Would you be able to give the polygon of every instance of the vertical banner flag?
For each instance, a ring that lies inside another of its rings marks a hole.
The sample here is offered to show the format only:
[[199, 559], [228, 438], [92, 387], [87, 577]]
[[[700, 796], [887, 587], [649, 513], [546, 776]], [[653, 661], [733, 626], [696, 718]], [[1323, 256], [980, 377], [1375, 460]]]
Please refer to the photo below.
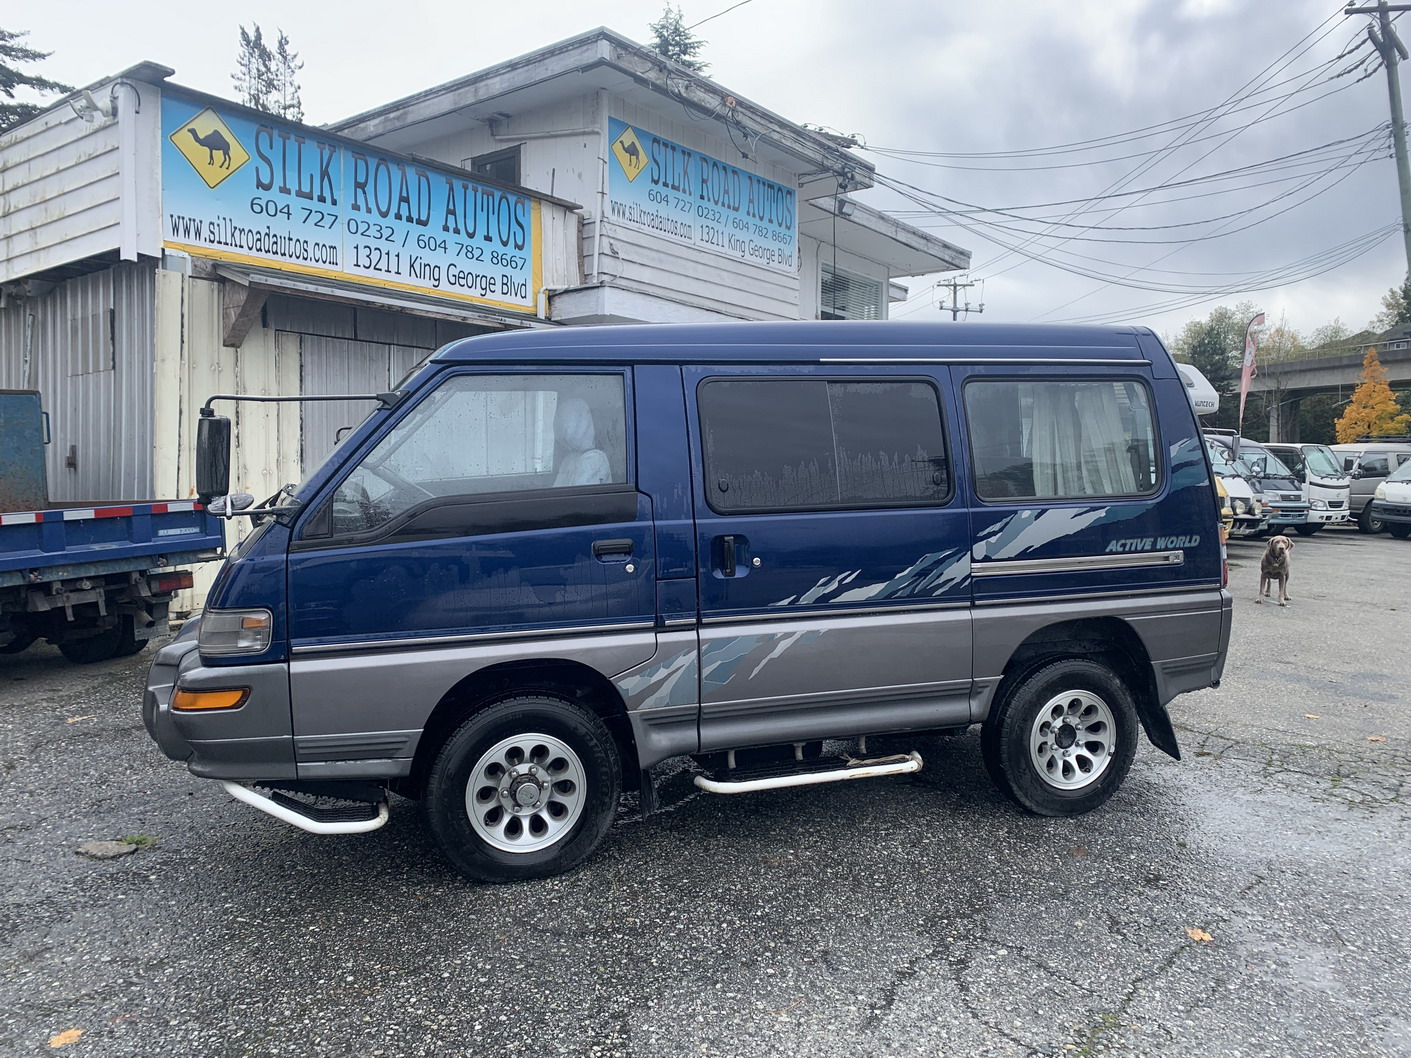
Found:
[[1253, 329], [1264, 326], [1265, 316], [1262, 312], [1251, 319], [1246, 329], [1241, 375], [1238, 431], [1242, 436], [1242, 424], [1247, 394], [1252, 380], [1256, 373], [1255, 357], [1256, 353], [1256, 340]]

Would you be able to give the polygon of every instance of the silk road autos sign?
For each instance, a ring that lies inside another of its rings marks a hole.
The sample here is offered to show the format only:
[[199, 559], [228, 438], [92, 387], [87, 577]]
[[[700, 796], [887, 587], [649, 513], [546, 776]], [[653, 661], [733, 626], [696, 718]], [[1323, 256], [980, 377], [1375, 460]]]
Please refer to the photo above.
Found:
[[611, 221], [648, 232], [665, 240], [714, 252], [779, 272], [794, 273], [797, 269], [797, 190], [609, 117], [611, 153], [609, 187]]
[[212, 105], [167, 90], [162, 99], [162, 204], [165, 247], [206, 257], [426, 294], [533, 313], [542, 283], [540, 204], [528, 196], [475, 181], [463, 172], [383, 152], [303, 126], [235, 108]]

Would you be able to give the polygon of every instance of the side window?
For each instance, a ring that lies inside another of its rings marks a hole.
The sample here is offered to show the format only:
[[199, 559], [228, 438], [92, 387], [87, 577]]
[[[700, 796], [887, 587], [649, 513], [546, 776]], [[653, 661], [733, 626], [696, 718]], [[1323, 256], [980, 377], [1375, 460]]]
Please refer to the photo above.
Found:
[[1369, 454], [1362, 457], [1358, 466], [1363, 476], [1387, 476], [1390, 472], [1389, 460], [1387, 455], [1373, 455]]
[[360, 462], [335, 491], [331, 523], [335, 535], [370, 531], [425, 500], [626, 482], [625, 397], [620, 375], [461, 375], [450, 378], [417, 405]]
[[1154, 491], [1160, 480], [1154, 424], [1147, 387], [1136, 381], [1075, 381], [1048, 379], [1040, 381], [997, 380], [968, 382], [964, 390], [977, 493], [984, 500], [1031, 499], [1074, 499], [1141, 494]]
[[1405, 464], [1409, 461], [1411, 461], [1411, 454], [1405, 453], [1397, 453], [1396, 458], [1397, 466], [1399, 467]]
[[698, 397], [704, 452], [706, 494], [713, 509], [725, 513], [911, 506], [944, 503], [950, 496], [950, 474], [937, 391], [927, 382], [908, 380], [874, 382], [803, 379], [710, 380], [701, 385]]

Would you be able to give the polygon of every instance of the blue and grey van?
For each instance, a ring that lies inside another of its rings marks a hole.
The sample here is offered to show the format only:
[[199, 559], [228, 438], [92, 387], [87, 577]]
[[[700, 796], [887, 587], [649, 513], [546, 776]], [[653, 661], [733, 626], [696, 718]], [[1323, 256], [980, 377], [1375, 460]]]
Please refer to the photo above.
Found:
[[[500, 882], [561, 872], [584, 860], [605, 835], [624, 790], [653, 807], [652, 767], [674, 756], [695, 758], [697, 787], [717, 794], [899, 774], [922, 767], [918, 751], [868, 757], [867, 738], [981, 729], [980, 747], [991, 778], [1022, 809], [1049, 816], [1089, 812], [1115, 793], [1132, 763], [1139, 734], [1179, 759], [1167, 705], [1176, 694], [1219, 684], [1232, 620], [1215, 497], [1204, 443], [1172, 358], [1148, 329], [825, 322], [524, 330], [448, 344], [378, 406], [299, 487], [244, 511], [260, 523], [227, 560], [203, 613], [154, 658], [143, 713], [164, 753], [263, 811], [313, 832], [354, 834], [387, 821], [387, 791], [418, 800], [443, 851], [469, 877]], [[207, 402], [197, 451], [202, 496], [226, 491], [229, 425]]]

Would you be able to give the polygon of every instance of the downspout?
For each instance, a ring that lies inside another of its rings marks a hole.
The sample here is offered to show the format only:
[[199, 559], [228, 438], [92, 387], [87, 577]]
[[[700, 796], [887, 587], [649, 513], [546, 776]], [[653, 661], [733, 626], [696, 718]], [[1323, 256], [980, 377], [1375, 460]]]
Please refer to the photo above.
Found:
[[599, 140], [600, 148], [600, 180], [598, 194], [598, 213], [595, 233], [591, 279], [594, 284], [600, 283], [600, 257], [606, 222], [609, 172], [608, 149], [606, 142], [607, 134], [607, 94], [605, 89], [598, 89]]

